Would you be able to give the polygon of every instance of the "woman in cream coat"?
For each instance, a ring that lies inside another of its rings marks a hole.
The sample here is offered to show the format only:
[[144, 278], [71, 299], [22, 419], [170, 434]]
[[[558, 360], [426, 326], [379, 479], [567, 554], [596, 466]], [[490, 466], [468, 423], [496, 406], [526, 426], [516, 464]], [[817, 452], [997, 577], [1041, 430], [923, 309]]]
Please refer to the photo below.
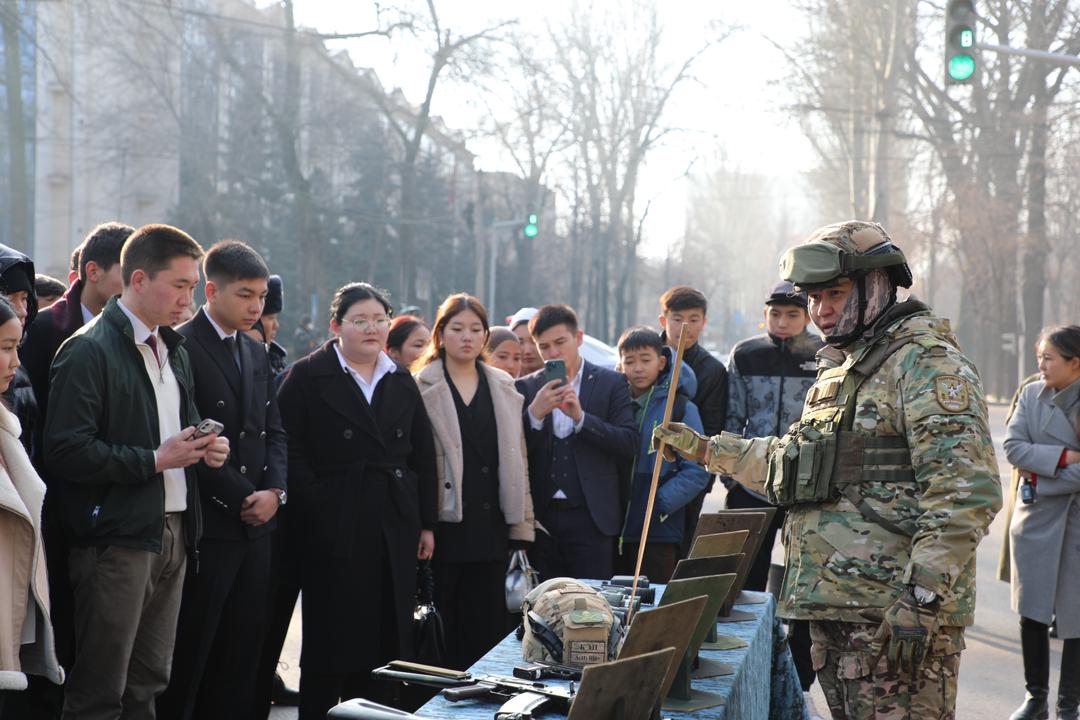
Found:
[[436, 532], [434, 564], [436, 584], [436, 605], [443, 615], [450, 666], [464, 670], [502, 638], [505, 632], [504, 584], [508, 553], [512, 545], [519, 547], [534, 541], [534, 525], [522, 421], [522, 399], [509, 375], [480, 361], [489, 330], [486, 311], [477, 299], [463, 293], [449, 296], [439, 308], [427, 352], [418, 360], [416, 377], [435, 438], [439, 493], [439, 522]]
[[1057, 718], [1076, 720], [1080, 695], [1080, 569], [1080, 333], [1080, 326], [1044, 329], [1036, 345], [1041, 379], [1022, 387], [1016, 408], [1009, 422], [1004, 447], [1009, 463], [1034, 485], [1035, 502], [1026, 503], [1015, 497], [1009, 527], [1012, 607], [1020, 615], [1021, 639], [1027, 695], [1023, 706], [1014, 713], [1011, 720], [1047, 719], [1050, 661], [1048, 627], [1056, 617], [1058, 636], [1064, 639], [1057, 704]]
[[[21, 430], [18, 418], [0, 402], [0, 589], [0, 718], [18, 718], [24, 716], [21, 705], [24, 698], [15, 695], [27, 687], [27, 674], [40, 675], [57, 684], [63, 683], [63, 672], [57, 660], [49, 611], [48, 581], [41, 532], [41, 512], [45, 486], [32, 466], [20, 441]], [[17, 347], [22, 335], [22, 326], [11, 303], [0, 295], [0, 393], [6, 391], [19, 365]]]

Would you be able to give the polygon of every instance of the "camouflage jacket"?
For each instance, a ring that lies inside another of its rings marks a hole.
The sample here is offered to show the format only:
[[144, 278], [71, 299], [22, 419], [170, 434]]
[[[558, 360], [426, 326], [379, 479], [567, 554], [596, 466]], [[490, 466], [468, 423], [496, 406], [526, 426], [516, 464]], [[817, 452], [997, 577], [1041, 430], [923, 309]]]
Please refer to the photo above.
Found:
[[[961, 352], [946, 320], [933, 317], [926, 306], [911, 300], [891, 307], [877, 324], [877, 331], [870, 340], [857, 343], [841, 366], [849, 369], [875, 348], [909, 335], [914, 340], [891, 354], [857, 390], [852, 431], [871, 436], [902, 436], [910, 449], [914, 482], [863, 482], [855, 488], [873, 511], [904, 532], [894, 532], [869, 519], [846, 497], [820, 503], [792, 505], [787, 511], [783, 539], [787, 552], [785, 577], [779, 600], [780, 615], [786, 618], [864, 622], [859, 609], [888, 607], [909, 583], [935, 591], [942, 599], [940, 620], [944, 626], [967, 626], [973, 622], [975, 598], [975, 550], [1003, 501], [982, 389], [975, 367]], [[709, 440], [709, 469], [726, 473], [760, 493], [768, 482], [768, 457], [780, 441], [776, 436], [746, 441], [726, 433]], [[828, 356], [830, 347], [818, 355]]]

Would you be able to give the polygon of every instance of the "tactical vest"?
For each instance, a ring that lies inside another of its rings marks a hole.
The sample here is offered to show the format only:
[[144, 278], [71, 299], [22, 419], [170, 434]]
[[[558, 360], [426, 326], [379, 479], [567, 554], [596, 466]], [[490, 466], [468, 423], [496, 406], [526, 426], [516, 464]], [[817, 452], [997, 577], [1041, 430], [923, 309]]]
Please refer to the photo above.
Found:
[[892, 532], [907, 535], [911, 534], [874, 511], [858, 491], [858, 484], [870, 482], [886, 483], [913, 482], [915, 477], [906, 438], [900, 435], [874, 437], [853, 430], [859, 388], [896, 352], [909, 343], [920, 341], [918, 335], [907, 335], [879, 344], [853, 365], [822, 370], [807, 395], [802, 416], [781, 439], [769, 457], [769, 473], [765, 488], [770, 501], [781, 506], [833, 502], [844, 496], [869, 520]]

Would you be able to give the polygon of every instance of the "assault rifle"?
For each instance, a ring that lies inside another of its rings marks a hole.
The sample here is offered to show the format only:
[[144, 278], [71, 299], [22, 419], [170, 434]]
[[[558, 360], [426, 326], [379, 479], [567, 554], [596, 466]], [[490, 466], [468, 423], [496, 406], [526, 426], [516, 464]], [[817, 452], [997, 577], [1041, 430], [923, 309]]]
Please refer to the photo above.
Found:
[[372, 678], [440, 688], [444, 697], [452, 702], [475, 698], [489, 698], [493, 696], [506, 699], [495, 715], [496, 720], [529, 720], [541, 707], [564, 713], [568, 712], [575, 695], [574, 682], [567, 688], [551, 686], [543, 683], [511, 677], [469, 673], [401, 661], [393, 662], [372, 672]]

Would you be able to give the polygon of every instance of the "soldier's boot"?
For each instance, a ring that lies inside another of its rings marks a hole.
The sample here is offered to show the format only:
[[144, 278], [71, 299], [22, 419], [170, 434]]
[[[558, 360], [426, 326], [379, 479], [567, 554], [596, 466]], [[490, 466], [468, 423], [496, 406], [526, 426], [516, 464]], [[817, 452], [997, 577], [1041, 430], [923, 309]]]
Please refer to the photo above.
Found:
[[1063, 650], [1060, 671], [1059, 686], [1056, 717], [1060, 720], [1080, 720], [1080, 713], [1078, 709], [1080, 705], [1080, 639], [1065, 639]]
[[1048, 720], [1049, 716], [1048, 698], [1049, 690], [1049, 661], [1050, 657], [1048, 629], [1046, 625], [1022, 616], [1020, 621], [1021, 629], [1021, 642], [1027, 695], [1024, 704], [1010, 716], [1010, 720]]

